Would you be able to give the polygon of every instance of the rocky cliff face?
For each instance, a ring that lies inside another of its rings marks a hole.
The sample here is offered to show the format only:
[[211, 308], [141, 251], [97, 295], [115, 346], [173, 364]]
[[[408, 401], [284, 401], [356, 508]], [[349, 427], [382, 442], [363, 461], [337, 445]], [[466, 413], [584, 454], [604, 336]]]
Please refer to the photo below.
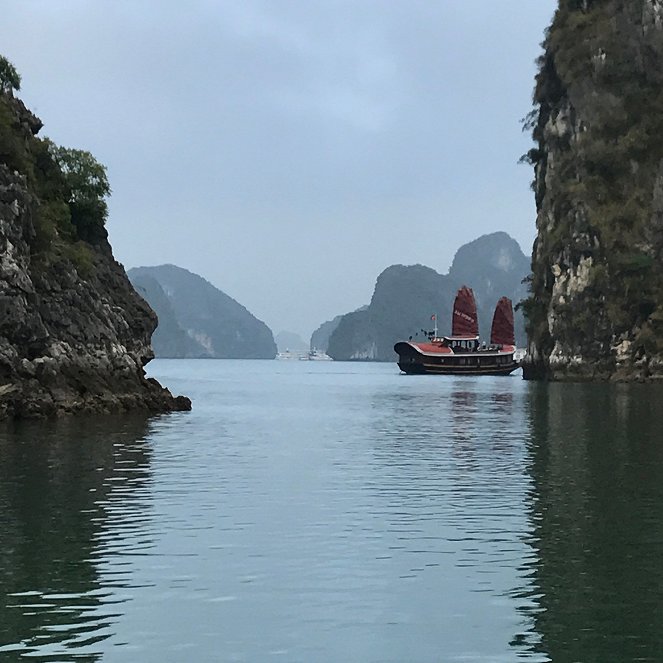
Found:
[[[0, 95], [0, 418], [46, 416], [84, 411], [106, 412], [138, 409], [156, 411], [190, 409], [190, 401], [183, 397], [175, 398], [154, 380], [145, 378], [144, 366], [153, 357], [149, 339], [156, 325], [156, 316], [132, 288], [121, 265], [114, 260], [103, 227], [98, 231], [94, 243], [75, 241], [47, 223], [46, 205], [38, 193], [37, 181], [46, 186], [47, 178], [36, 170], [53, 164], [40, 149], [44, 144], [34, 137], [42, 124], [18, 101], [3, 91]], [[50, 233], [46, 242], [46, 226]]]
[[323, 323], [312, 333], [310, 341], [310, 348], [319, 350], [326, 353], [328, 350], [330, 337], [340, 323], [344, 316], [343, 314], [335, 316], [333, 319]]
[[534, 96], [535, 108], [529, 119], [536, 145], [527, 156], [534, 166], [538, 232], [533, 251], [531, 294], [526, 306], [530, 342], [524, 375], [529, 378], [568, 379], [650, 379], [663, 377], [663, 4], [658, 0], [562, 0], [545, 39]]
[[[495, 305], [501, 296], [509, 296], [515, 304], [527, 294], [522, 282], [529, 272], [530, 263], [516, 241], [503, 232], [496, 232], [479, 238], [461, 247], [457, 252], [448, 275], [441, 275], [431, 268], [420, 265], [409, 266], [395, 265], [388, 268], [378, 277], [370, 306], [341, 317], [330, 335], [327, 352], [335, 359], [393, 361], [397, 358], [392, 348], [396, 342], [421, 333], [421, 329], [432, 329], [431, 315], [436, 313], [441, 333], [450, 333], [453, 302], [458, 288], [465, 284], [472, 287], [476, 296], [481, 336], [488, 339]], [[524, 324], [521, 313], [516, 313], [517, 342], [524, 345]]]

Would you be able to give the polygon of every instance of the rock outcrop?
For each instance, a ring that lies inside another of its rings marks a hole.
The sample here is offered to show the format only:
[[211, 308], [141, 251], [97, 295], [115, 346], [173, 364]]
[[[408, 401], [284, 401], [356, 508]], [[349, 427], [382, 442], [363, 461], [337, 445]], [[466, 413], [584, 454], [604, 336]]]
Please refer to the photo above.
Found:
[[[516, 303], [526, 295], [526, 289], [522, 282], [529, 275], [530, 261], [522, 252], [517, 242], [503, 232], [496, 232], [479, 238], [461, 247], [456, 254], [448, 275], [441, 275], [431, 268], [420, 265], [409, 266], [395, 265], [388, 268], [378, 277], [370, 305], [342, 317], [330, 335], [327, 353], [337, 360], [395, 361], [396, 355], [392, 349], [396, 341], [420, 334], [422, 329], [432, 329], [431, 315], [436, 314], [440, 333], [450, 333], [453, 302], [458, 288], [465, 284], [473, 288], [477, 303], [481, 336], [488, 339], [495, 305], [501, 296], [508, 296]], [[517, 341], [524, 346], [525, 341], [522, 314], [516, 313]]]
[[564, 380], [641, 380], [663, 378], [663, 4], [658, 0], [563, 0], [545, 37], [534, 96], [535, 108], [529, 119], [536, 145], [526, 157], [534, 165], [537, 212], [537, 236], [533, 250], [531, 294], [525, 306], [528, 322], [529, 344], [524, 373], [526, 378]]
[[[185, 269], [171, 265], [132, 268], [127, 274], [151, 306], [165, 311], [164, 303], [157, 298], [153, 287], [145, 287], [145, 278], [156, 280], [167, 300], [169, 309], [179, 329], [184, 331], [194, 345], [191, 353], [183, 355], [168, 354], [167, 356], [178, 356], [245, 359], [274, 359], [277, 350], [272, 333], [265, 323], [257, 319], [242, 305], [201, 277]], [[158, 353], [165, 345], [154, 346], [158, 356], [165, 356]]]
[[157, 280], [148, 274], [131, 276], [131, 269], [129, 275], [132, 284], [140, 296], [145, 300], [158, 316], [158, 325], [152, 336], [151, 344], [156, 357], [173, 358], [208, 358], [213, 355], [200, 343], [191, 336], [181, 327], [171, 301]]
[[[480, 336], [485, 339], [489, 339], [492, 319], [496, 303], [503, 296], [510, 298], [515, 306], [527, 296], [527, 288], [524, 282], [529, 275], [531, 261], [522, 251], [519, 244], [505, 232], [495, 232], [478, 238], [460, 247], [456, 253], [449, 271], [449, 276], [455, 290], [464, 284], [472, 287], [475, 295], [479, 317]], [[514, 317], [516, 341], [519, 347], [525, 347], [526, 339], [524, 318], [521, 312], [517, 311]]]
[[329, 341], [332, 334], [339, 325], [341, 320], [344, 316], [342, 314], [336, 316], [332, 319], [321, 324], [312, 334], [310, 340], [310, 348], [319, 350], [326, 353], [328, 351]]
[[30, 418], [80, 412], [112, 412], [132, 410], [165, 411], [190, 409], [190, 399], [173, 396], [153, 379], [145, 378], [144, 366], [153, 356], [149, 341], [157, 321], [155, 315], [133, 289], [121, 265], [114, 260], [103, 226], [87, 229], [95, 241], [82, 241], [71, 223], [66, 200], [60, 195], [61, 175], [48, 152], [48, 143], [35, 137], [42, 123], [6, 90], [0, 93], [0, 418]]
[[437, 311], [451, 311], [454, 293], [448, 276], [440, 275], [431, 268], [420, 265], [407, 266], [393, 265], [384, 270], [378, 277], [370, 304], [366, 307], [343, 316], [330, 337], [327, 352], [334, 360], [393, 361], [396, 356], [393, 350], [394, 343], [419, 331], [430, 324], [431, 314]]

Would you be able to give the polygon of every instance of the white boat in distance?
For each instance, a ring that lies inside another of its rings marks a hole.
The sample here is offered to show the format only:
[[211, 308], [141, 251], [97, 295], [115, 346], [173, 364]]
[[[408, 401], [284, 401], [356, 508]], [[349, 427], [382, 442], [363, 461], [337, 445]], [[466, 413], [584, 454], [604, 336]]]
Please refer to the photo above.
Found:
[[278, 352], [275, 359], [280, 360], [297, 360], [306, 359], [307, 357], [306, 353], [294, 351], [286, 350], [282, 352]]
[[294, 351], [286, 350], [282, 352], [278, 352], [275, 359], [280, 360], [289, 360], [312, 361], [334, 361], [331, 357], [322, 351], [314, 348], [308, 352]]
[[304, 360], [315, 361], [333, 361], [333, 358], [328, 355], [323, 351], [313, 348], [306, 357], [303, 357]]

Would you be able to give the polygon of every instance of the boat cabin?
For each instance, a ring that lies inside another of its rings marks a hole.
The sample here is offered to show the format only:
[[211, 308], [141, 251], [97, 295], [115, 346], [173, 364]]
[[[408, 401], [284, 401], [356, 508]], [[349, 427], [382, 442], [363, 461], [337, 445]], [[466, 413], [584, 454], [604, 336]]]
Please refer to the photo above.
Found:
[[480, 345], [479, 337], [457, 337], [451, 336], [451, 337], [442, 337], [442, 343], [444, 347], [448, 347], [455, 353], [466, 353], [479, 351]]
[[495, 353], [503, 350], [504, 345], [493, 343], [489, 344], [481, 343], [479, 336], [468, 337], [466, 336], [451, 336], [437, 337], [430, 333], [428, 335], [431, 344], [439, 346], [439, 348], [447, 348], [455, 354], [487, 352]]

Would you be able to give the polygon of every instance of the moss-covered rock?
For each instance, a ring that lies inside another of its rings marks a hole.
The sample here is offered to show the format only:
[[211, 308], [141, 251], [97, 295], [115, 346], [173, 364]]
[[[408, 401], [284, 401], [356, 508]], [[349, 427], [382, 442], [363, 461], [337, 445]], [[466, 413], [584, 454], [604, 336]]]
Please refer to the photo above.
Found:
[[526, 157], [534, 167], [538, 233], [533, 249], [531, 295], [524, 307], [528, 323], [529, 349], [524, 376], [529, 378], [558, 379], [649, 379], [659, 377], [663, 354], [663, 74], [663, 5], [657, 0], [561, 0], [546, 36], [534, 93], [535, 108], [528, 119], [536, 145]]

